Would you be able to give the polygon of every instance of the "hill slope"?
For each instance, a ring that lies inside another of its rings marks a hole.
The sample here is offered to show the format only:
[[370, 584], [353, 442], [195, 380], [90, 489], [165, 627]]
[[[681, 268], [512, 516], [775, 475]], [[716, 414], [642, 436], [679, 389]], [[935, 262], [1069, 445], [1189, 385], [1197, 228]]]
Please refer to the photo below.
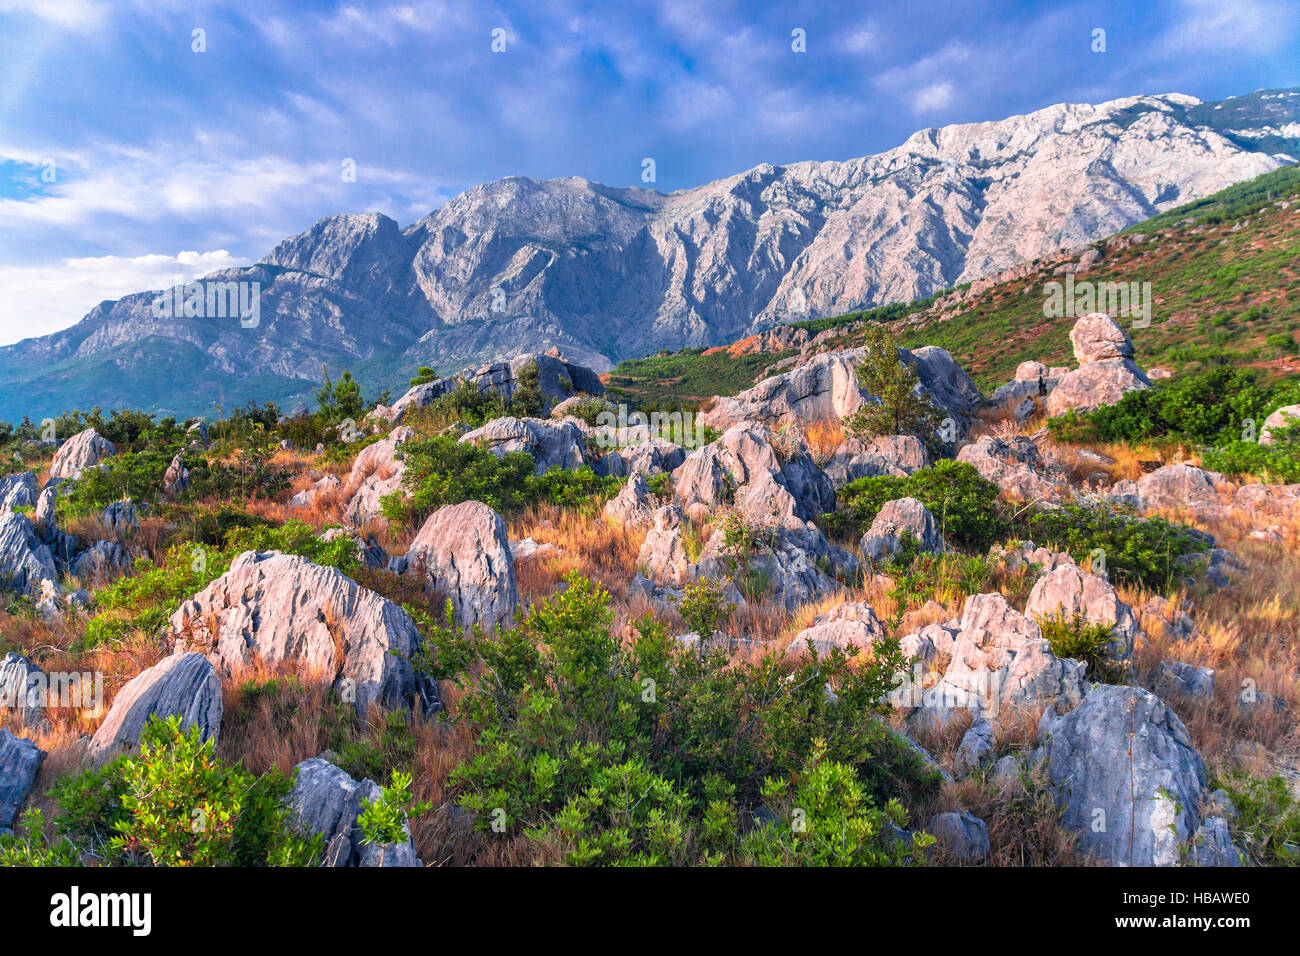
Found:
[[406, 229], [380, 214], [334, 216], [281, 243], [258, 265], [221, 274], [221, 279], [261, 283], [261, 318], [253, 329], [227, 319], [159, 318], [151, 312], [152, 292], [103, 303], [70, 330], [0, 349], [0, 419], [42, 415], [113, 400], [185, 413], [210, 412], [213, 402], [304, 396], [319, 379], [321, 364], [351, 367], [369, 391], [399, 383], [419, 364], [450, 372], [471, 361], [558, 345], [571, 359], [603, 370], [624, 358], [662, 349], [719, 344], [784, 322], [916, 298], [1108, 235], [1187, 200], [1196, 200], [1300, 157], [1300, 141], [1285, 135], [1300, 119], [1300, 91], [1274, 91], [1208, 105], [1179, 94], [1125, 98], [1096, 106], [1064, 103], [1011, 119], [919, 131], [894, 150], [861, 159], [760, 166], [739, 175], [668, 195], [645, 189], [617, 189], [575, 178], [539, 182], [518, 176], [473, 188]]
[[906, 348], [935, 344], [947, 349], [987, 393], [1011, 378], [1020, 361], [1037, 360], [1060, 365], [1073, 365], [1068, 333], [1077, 315], [1045, 316], [1045, 286], [1075, 269], [1075, 283], [1150, 283], [1152, 313], [1149, 327], [1133, 327], [1136, 317], [1126, 320], [1140, 366], [1177, 370], [1191, 366], [1223, 363], [1256, 366], [1276, 375], [1300, 373], [1300, 192], [1300, 167], [1286, 167], [1160, 215], [1084, 249], [1035, 261], [927, 300], [805, 323], [704, 355], [686, 352], [621, 363], [606, 379], [629, 400], [660, 404], [700, 401], [699, 390], [682, 384], [701, 380], [715, 383], [721, 394], [735, 394], [782, 362], [793, 362], [799, 354], [860, 346], [866, 321], [892, 322]]

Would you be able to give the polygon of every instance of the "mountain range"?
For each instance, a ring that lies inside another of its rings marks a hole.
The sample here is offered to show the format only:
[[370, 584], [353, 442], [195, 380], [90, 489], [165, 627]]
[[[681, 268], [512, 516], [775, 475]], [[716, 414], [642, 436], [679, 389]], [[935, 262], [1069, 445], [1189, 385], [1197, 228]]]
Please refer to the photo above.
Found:
[[475, 362], [558, 346], [567, 358], [605, 371], [621, 360], [665, 349], [720, 344], [784, 323], [924, 297], [1109, 235], [1157, 214], [1300, 159], [1300, 90], [1270, 90], [1211, 103], [1180, 94], [1129, 97], [1097, 105], [1061, 104], [1004, 120], [920, 130], [894, 150], [847, 161], [762, 165], [729, 178], [677, 192], [611, 187], [576, 177], [541, 181], [514, 176], [474, 187], [406, 228], [380, 213], [335, 215], [280, 243], [257, 264], [207, 276], [213, 282], [257, 283], [260, 305], [255, 326], [235, 318], [158, 315], [155, 289], [104, 302], [67, 330], [0, 348], [0, 419], [39, 418], [73, 408], [129, 406], [178, 415], [210, 414], [251, 400], [289, 402], [309, 395], [323, 375], [349, 369], [368, 391], [401, 387], [418, 366], [429, 364], [445, 375]]

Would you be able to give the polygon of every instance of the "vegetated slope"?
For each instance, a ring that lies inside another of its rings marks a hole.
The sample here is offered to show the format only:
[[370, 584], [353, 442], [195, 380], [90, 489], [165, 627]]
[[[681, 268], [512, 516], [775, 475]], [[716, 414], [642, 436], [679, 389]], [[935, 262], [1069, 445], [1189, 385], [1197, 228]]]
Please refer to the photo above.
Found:
[[[116, 399], [153, 410], [211, 414], [215, 403], [306, 397], [321, 380], [321, 365], [352, 370], [369, 394], [400, 385], [410, 370], [426, 364], [448, 374], [477, 361], [559, 347], [569, 359], [603, 371], [622, 359], [666, 349], [722, 344], [793, 319], [821, 317], [925, 296], [1049, 253], [1103, 237], [1188, 199], [1197, 199], [1300, 157], [1300, 144], [1286, 134], [1300, 117], [1300, 91], [1272, 91], [1211, 105], [1179, 94], [1131, 97], [1099, 105], [1061, 104], [1005, 120], [922, 130], [891, 151], [847, 161], [764, 165], [699, 187], [668, 194], [641, 188], [613, 188], [578, 178], [537, 181], [517, 176], [473, 188], [405, 229], [381, 214], [333, 216], [282, 242], [257, 265], [220, 274], [225, 280], [261, 283], [261, 320], [255, 329], [227, 319], [161, 318], [152, 314], [153, 291], [103, 303], [71, 329], [0, 349], [0, 419], [37, 418]], [[172, 351], [188, 355], [183, 373], [173, 364]]]
[[[1084, 252], [1101, 258], [1073, 278], [1077, 288], [1109, 282], [1150, 283], [1151, 321], [1145, 328], [1125, 318], [1139, 365], [1177, 371], [1195, 364], [1256, 365], [1270, 375], [1300, 372], [1300, 208], [1300, 167], [1290, 165], [1156, 217], [1079, 252], [1035, 261], [1008, 278], [995, 276], [916, 303], [797, 324], [823, 334], [816, 346], [820, 352], [862, 344], [861, 321], [886, 321], [898, 326], [903, 346], [937, 345], [947, 349], [987, 393], [1012, 377], [1018, 363], [1033, 359], [1059, 365], [1073, 365], [1068, 333], [1078, 315], [1044, 316], [1045, 284], [1065, 281], [1065, 270], [1075, 268]], [[678, 385], [705, 377], [703, 356], [687, 352], [619, 365], [608, 378], [628, 396], [652, 395], [656, 402], [692, 401], [695, 393]], [[731, 356], [726, 350], [713, 354], [707, 375], [718, 384], [719, 394], [733, 394], [753, 383], [741, 380], [750, 368], [762, 366], [755, 355]], [[791, 353], [767, 353], [768, 367]]]

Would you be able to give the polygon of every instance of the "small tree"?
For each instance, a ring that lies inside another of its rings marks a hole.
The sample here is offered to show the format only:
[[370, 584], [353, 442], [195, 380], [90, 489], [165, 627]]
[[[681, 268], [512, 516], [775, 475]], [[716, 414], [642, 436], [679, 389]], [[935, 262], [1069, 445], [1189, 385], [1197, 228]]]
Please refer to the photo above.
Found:
[[865, 404], [847, 423], [848, 431], [865, 436], [913, 434], [928, 442], [939, 428], [939, 416], [933, 405], [916, 392], [917, 378], [915, 371], [899, 358], [897, 344], [885, 326], [876, 323], [869, 326], [866, 335], [867, 354], [858, 369], [858, 377], [864, 390], [879, 399], [879, 403]]
[[331, 381], [327, 368], [323, 366], [323, 386], [316, 393], [320, 413], [326, 421], [333, 422], [349, 419], [359, 420], [365, 409], [365, 405], [360, 386], [352, 377], [349, 371], [345, 370], [337, 384]]
[[421, 366], [418, 370], [417, 375], [409, 380], [409, 385], [413, 387], [434, 382], [438, 377], [434, 369], [427, 366]]
[[341, 417], [359, 420], [364, 412], [365, 405], [360, 386], [352, 377], [349, 371], [345, 370], [334, 388], [336, 406]]

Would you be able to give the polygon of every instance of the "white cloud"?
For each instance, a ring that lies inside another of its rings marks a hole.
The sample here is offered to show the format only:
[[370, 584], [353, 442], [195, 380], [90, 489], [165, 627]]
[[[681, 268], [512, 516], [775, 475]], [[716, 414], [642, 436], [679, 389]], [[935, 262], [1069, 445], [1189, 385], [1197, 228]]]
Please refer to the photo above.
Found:
[[1276, 51], [1296, 33], [1295, 9], [1290, 0], [1238, 0], [1230, 5], [1214, 0], [1184, 0], [1182, 17], [1176, 20], [1154, 43], [1153, 52], [1158, 56], [1177, 56], [1239, 52], [1266, 54]]
[[0, 344], [7, 344], [26, 338], [55, 332], [74, 323], [101, 302], [136, 292], [170, 287], [178, 276], [190, 281], [216, 271], [247, 264], [247, 260], [239, 259], [223, 249], [206, 252], [183, 251], [175, 255], [155, 254], [129, 258], [111, 256], [64, 259], [56, 265], [22, 266], [0, 266]]
[[952, 103], [954, 90], [953, 84], [949, 82], [938, 82], [927, 86], [919, 90], [914, 94], [912, 103], [914, 112], [919, 113], [932, 112], [944, 109]]
[[841, 35], [835, 45], [842, 51], [851, 55], [859, 55], [874, 51], [880, 46], [880, 39], [878, 30], [872, 22], [868, 21]]
[[102, 26], [109, 11], [109, 5], [95, 0], [0, 0], [0, 13], [13, 13], [35, 16], [57, 27], [78, 32], [89, 32]]

